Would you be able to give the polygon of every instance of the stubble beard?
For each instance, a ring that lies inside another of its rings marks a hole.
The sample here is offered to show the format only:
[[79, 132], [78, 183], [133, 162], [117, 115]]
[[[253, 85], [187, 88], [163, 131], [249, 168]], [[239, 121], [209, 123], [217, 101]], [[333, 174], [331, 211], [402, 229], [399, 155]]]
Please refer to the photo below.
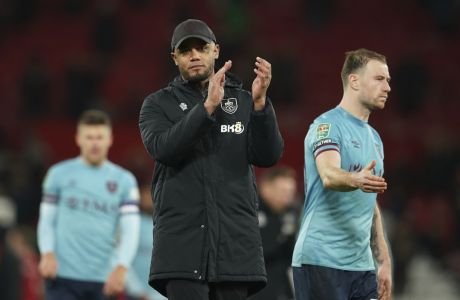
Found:
[[372, 98], [368, 95], [367, 95], [360, 99], [360, 101], [361, 105], [371, 112], [381, 110], [384, 108], [385, 104], [384, 102], [382, 103], [378, 103], [382, 100], [379, 99], [379, 97]]
[[192, 75], [186, 70], [181, 69], [180, 72], [182, 77], [187, 81], [191, 83], [197, 83], [201, 82], [206, 81], [209, 79], [213, 72], [214, 65], [210, 65], [209, 67], [205, 69], [202, 73], [196, 73]]
[[379, 96], [372, 104], [372, 111], [380, 110], [384, 109], [386, 102], [387, 101], [382, 101]]
[[364, 107], [371, 112], [376, 111], [382, 109], [382, 107], [379, 107], [378, 104], [370, 103], [366, 103], [365, 102]]

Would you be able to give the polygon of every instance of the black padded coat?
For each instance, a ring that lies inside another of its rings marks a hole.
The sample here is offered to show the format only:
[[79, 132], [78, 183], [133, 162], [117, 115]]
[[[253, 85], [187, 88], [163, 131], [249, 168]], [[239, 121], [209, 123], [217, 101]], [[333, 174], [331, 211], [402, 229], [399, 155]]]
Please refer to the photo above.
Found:
[[155, 211], [153, 218], [155, 228], [149, 284], [164, 295], [167, 279], [176, 278], [202, 280], [210, 282], [242, 282], [248, 284], [249, 294], [254, 293], [266, 285], [266, 275], [257, 215], [258, 198], [253, 166], [266, 167], [274, 165], [280, 158], [284, 147], [273, 107], [269, 99], [262, 111], [254, 111], [251, 93], [241, 88], [241, 83], [231, 74], [227, 72], [224, 90], [225, 94], [220, 107], [210, 117], [203, 104], [208, 93], [178, 77], [166, 87], [146, 97], [140, 112], [139, 126], [143, 142], [147, 150], [156, 161], [152, 185]]

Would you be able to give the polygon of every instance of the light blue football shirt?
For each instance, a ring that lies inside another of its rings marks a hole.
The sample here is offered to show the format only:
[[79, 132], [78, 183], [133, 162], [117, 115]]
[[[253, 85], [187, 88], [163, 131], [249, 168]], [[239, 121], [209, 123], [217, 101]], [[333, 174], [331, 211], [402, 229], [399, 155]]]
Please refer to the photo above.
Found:
[[135, 177], [128, 171], [108, 161], [97, 167], [87, 164], [79, 157], [58, 163], [50, 168], [43, 183], [43, 201], [56, 204], [58, 209], [54, 227], [55, 241], [54, 250], [58, 263], [57, 276], [68, 279], [104, 282], [111, 270], [111, 260], [112, 254], [115, 250], [115, 240], [118, 221], [121, 214], [138, 213], [139, 192]]
[[315, 159], [322, 151], [336, 151], [340, 153], [342, 170], [353, 172], [358, 172], [373, 160], [377, 162], [374, 172], [378, 176], [383, 176], [383, 144], [377, 132], [367, 123], [355, 117], [340, 107], [336, 107], [318, 117], [311, 125], [305, 139], [305, 201], [301, 226], [294, 250], [292, 266], [299, 267], [303, 264], [315, 265], [345, 270], [354, 271], [375, 270], [370, 245], [370, 237], [372, 221], [376, 202], [376, 193], [366, 193], [358, 189], [350, 192], [341, 192], [323, 188], [323, 184], [317, 170]]

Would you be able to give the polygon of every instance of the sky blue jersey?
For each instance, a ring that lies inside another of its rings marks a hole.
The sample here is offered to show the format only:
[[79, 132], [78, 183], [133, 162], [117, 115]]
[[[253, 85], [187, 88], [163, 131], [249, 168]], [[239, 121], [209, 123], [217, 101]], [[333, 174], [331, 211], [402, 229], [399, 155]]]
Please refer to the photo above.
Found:
[[349, 172], [359, 172], [374, 159], [377, 163], [373, 174], [383, 176], [383, 144], [377, 132], [367, 123], [355, 117], [340, 107], [336, 107], [320, 116], [312, 123], [306, 136], [304, 145], [305, 151], [305, 201], [301, 226], [294, 250], [292, 265], [297, 267], [306, 264], [322, 266], [345, 270], [355, 271], [374, 270], [374, 265], [370, 245], [370, 237], [372, 221], [376, 202], [376, 193], [366, 193], [358, 189], [350, 192], [340, 192], [324, 188], [316, 166], [315, 158], [325, 151], [336, 151], [340, 153], [342, 169]]
[[[104, 282], [111, 270], [111, 256], [115, 249], [117, 224], [121, 215], [133, 213], [138, 214], [139, 192], [135, 177], [128, 171], [108, 161], [97, 167], [87, 164], [79, 157], [61, 162], [51, 167], [46, 175], [43, 185], [43, 202], [57, 205], [57, 213], [54, 226], [54, 242], [52, 246], [58, 262], [58, 271], [57, 276], [69, 279]], [[39, 236], [43, 240], [47, 238]]]

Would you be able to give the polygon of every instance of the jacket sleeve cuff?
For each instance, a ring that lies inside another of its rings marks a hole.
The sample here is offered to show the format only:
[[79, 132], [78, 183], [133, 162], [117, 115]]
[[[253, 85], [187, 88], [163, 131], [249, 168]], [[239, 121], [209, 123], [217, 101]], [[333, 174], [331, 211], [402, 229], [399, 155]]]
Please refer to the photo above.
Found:
[[268, 115], [271, 109], [272, 105], [272, 104], [269, 98], [267, 97], [265, 105], [263, 109], [258, 111], [257, 111], [253, 109], [251, 114], [255, 117], [262, 117]]
[[216, 121], [215, 114], [216, 113], [211, 113], [213, 114], [209, 115], [204, 105], [204, 101], [201, 106], [200, 104], [201, 109], [204, 114], [206, 119], [214, 123]]

